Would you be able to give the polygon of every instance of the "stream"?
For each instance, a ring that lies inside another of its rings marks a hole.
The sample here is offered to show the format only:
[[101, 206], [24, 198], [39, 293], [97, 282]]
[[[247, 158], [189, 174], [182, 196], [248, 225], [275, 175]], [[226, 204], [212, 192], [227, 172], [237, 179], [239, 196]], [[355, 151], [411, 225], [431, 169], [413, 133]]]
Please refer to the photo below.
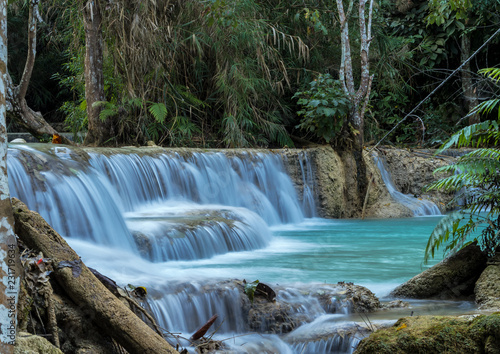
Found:
[[[441, 216], [421, 216], [407, 219], [363, 220], [328, 220], [315, 217], [311, 167], [305, 153], [300, 162], [302, 170], [302, 192], [298, 194], [279, 154], [243, 151], [229, 154], [220, 151], [190, 152], [165, 151], [147, 155], [140, 149], [120, 153], [119, 148], [108, 154], [93, 150], [84, 154], [76, 148], [56, 147], [46, 144], [9, 145], [8, 163], [10, 192], [44, 217], [68, 242], [88, 265], [122, 285], [145, 286], [148, 290], [148, 304], [162, 328], [177, 335], [174, 340], [182, 346], [189, 346], [188, 337], [214, 314], [218, 314], [216, 339], [221, 340], [235, 353], [350, 353], [362, 337], [370, 332], [363, 330], [352, 331], [353, 325], [366, 328], [366, 321], [347, 304], [338, 303], [333, 311], [320, 305], [306, 290], [317, 289], [323, 293], [334, 292], [337, 282], [350, 282], [367, 287], [384, 301], [393, 288], [435, 263], [423, 266], [422, 262], [426, 241]], [[291, 305], [296, 327], [276, 334], [263, 324], [260, 329], [250, 328], [246, 314], [241, 307], [242, 295], [233, 279], [251, 281], [258, 280], [275, 288], [278, 300]], [[398, 317], [434, 313], [465, 313], [473, 309], [473, 304], [467, 302], [412, 301], [408, 307], [369, 314], [372, 323], [391, 325]], [[424, 210], [435, 210], [427, 205]]]

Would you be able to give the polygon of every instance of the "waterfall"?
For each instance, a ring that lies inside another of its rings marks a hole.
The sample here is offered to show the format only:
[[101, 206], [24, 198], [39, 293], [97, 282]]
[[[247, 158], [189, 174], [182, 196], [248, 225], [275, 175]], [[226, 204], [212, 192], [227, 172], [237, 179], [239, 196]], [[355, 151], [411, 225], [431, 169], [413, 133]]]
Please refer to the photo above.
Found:
[[414, 216], [437, 215], [441, 215], [440, 211], [436, 204], [431, 201], [417, 198], [411, 195], [404, 194], [398, 191], [394, 183], [390, 174], [385, 165], [383, 158], [380, 157], [374, 154], [373, 157], [380, 172], [383, 180], [387, 188], [389, 193], [395, 200], [397, 202], [403, 205], [408, 208], [413, 212]]
[[308, 156], [307, 152], [301, 152], [299, 155], [299, 160], [302, 178], [302, 183], [303, 189], [302, 198], [303, 200], [302, 205], [307, 217], [314, 217], [316, 216], [314, 188], [314, 172]]
[[[29, 208], [38, 212], [81, 253], [84, 260], [103, 265], [104, 271], [122, 285], [132, 283], [146, 286], [148, 290], [148, 306], [157, 318], [160, 326], [188, 337], [214, 314], [220, 315], [216, 338], [223, 340], [232, 337], [226, 344], [232, 351], [245, 353], [350, 352], [356, 340], [334, 334], [315, 335], [326, 322], [316, 320], [325, 316], [348, 316], [352, 311], [352, 304], [339, 300], [346, 292], [334, 292], [324, 303], [325, 292], [336, 291], [334, 287], [321, 288], [321, 298], [307, 295], [309, 284], [298, 287], [277, 287], [277, 301], [287, 309], [286, 316], [282, 314], [253, 313], [253, 307], [239, 282], [217, 280], [217, 264], [213, 258], [233, 256], [222, 260], [236, 263], [256, 250], [266, 250], [273, 239], [269, 226], [300, 223], [307, 217], [315, 216], [314, 175], [310, 160], [305, 152], [299, 153], [300, 177], [298, 194], [292, 181], [285, 171], [282, 156], [273, 153], [232, 151], [225, 153], [214, 151], [200, 152], [136, 149], [132, 152], [120, 149], [100, 150], [86, 150], [46, 144], [10, 146], [8, 155], [9, 185], [12, 196], [21, 199]], [[189, 342], [179, 339], [181, 345], [188, 346]], [[277, 327], [275, 320], [284, 322]], [[258, 255], [254, 264], [258, 266]]]
[[[87, 153], [66, 147], [50, 147], [41, 145], [36, 148], [24, 145], [16, 145], [9, 148], [8, 166], [10, 175], [9, 182], [11, 194], [25, 202], [30, 209], [37, 211], [63, 236], [87, 240], [100, 244], [130, 250], [155, 261], [207, 259], [217, 254], [263, 248], [271, 238], [268, 225], [302, 222], [305, 214], [313, 215], [314, 204], [309, 195], [300, 203], [290, 177], [286, 173], [280, 156], [275, 154], [239, 152], [228, 155], [221, 152], [185, 153], [161, 151], [153, 154], [121, 153], [118, 148], [107, 155], [94, 152]], [[308, 183], [312, 183], [311, 172], [303, 172], [304, 188], [310, 190]], [[302, 164], [303, 171], [308, 168], [308, 164]]]

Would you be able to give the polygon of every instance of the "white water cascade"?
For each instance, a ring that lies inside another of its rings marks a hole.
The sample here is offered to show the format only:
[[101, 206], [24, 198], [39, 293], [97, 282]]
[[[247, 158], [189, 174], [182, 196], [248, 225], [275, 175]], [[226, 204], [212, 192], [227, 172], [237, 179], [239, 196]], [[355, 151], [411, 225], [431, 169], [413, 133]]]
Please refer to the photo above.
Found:
[[373, 157], [381, 174], [383, 180], [387, 188], [390, 195], [399, 203], [405, 206], [411, 210], [415, 216], [437, 215], [441, 215], [440, 211], [436, 204], [431, 201], [424, 199], [420, 199], [415, 197], [411, 195], [404, 194], [399, 191], [395, 185], [389, 172], [386, 167], [384, 160], [380, 157], [374, 154], [373, 153]]

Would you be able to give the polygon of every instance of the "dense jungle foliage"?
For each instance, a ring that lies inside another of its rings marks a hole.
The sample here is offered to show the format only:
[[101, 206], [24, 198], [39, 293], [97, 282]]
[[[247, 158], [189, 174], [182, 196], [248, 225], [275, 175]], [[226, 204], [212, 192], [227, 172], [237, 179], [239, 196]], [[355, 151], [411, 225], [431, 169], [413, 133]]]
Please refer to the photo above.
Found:
[[[249, 146], [290, 147], [297, 141], [327, 142], [335, 143], [348, 110], [346, 97], [338, 87], [340, 60], [340, 27], [335, 1], [309, 0], [206, 0], [173, 0], [139, 1], [119, 0], [101, 3], [103, 16], [105, 100], [100, 118], [112, 121], [117, 133], [115, 144], [143, 144], [149, 140], [168, 146], [241, 147]], [[493, 34], [500, 27], [500, 1], [380, 0], [375, 2], [370, 59], [373, 82], [365, 120], [365, 143], [376, 142], [396, 125], [405, 115]], [[86, 129], [84, 78], [85, 40], [81, 12], [82, 2], [73, 0], [47, 0], [40, 4], [44, 23], [39, 25], [36, 64], [27, 99], [32, 108], [41, 111], [49, 122], [65, 122], [66, 128], [76, 134]], [[470, 62], [470, 79], [458, 74], [424, 104], [421, 109], [398, 126], [384, 143], [430, 147], [443, 143], [452, 133], [469, 124], [467, 99], [471, 92], [481, 101], [493, 97], [495, 88], [485, 77], [477, 74], [478, 69], [497, 66], [500, 56], [499, 35]], [[26, 51], [28, 1], [12, 1], [9, 10], [9, 70], [15, 81], [22, 73]], [[356, 29], [357, 19], [354, 10], [350, 24], [354, 71], [359, 74], [359, 33]]]
[[[444, 177], [430, 185], [428, 189], [437, 189], [454, 192], [454, 197], [452, 202], [460, 206], [458, 210], [445, 216], [438, 224], [428, 240], [425, 252], [425, 261], [434, 256], [437, 250], [444, 247], [444, 254], [453, 253], [472, 242], [476, 242], [487, 255], [492, 258], [500, 251], [500, 133], [498, 121], [500, 121], [500, 95], [476, 106], [472, 112], [480, 114], [488, 114], [495, 113], [496, 120], [486, 121], [470, 125], [456, 132], [438, 151], [439, 153], [451, 147], [468, 147], [476, 148], [459, 157], [456, 163], [439, 168], [435, 172], [444, 173]], [[487, 68], [479, 71], [491, 80], [492, 84], [500, 88], [500, 68]]]

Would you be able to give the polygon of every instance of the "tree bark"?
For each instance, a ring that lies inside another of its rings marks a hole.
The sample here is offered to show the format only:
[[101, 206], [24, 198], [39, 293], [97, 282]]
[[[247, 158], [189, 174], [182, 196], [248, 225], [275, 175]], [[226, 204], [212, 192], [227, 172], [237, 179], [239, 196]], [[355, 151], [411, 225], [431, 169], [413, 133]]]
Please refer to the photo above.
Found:
[[25, 204], [16, 199], [12, 199], [15, 221], [15, 231], [27, 246], [37, 251], [41, 251], [45, 257], [52, 259], [54, 270], [52, 274], [57, 281], [65, 290], [71, 299], [79, 306], [84, 306], [92, 311], [96, 315], [92, 321], [106, 333], [113, 338], [130, 353], [149, 353], [153, 354], [172, 353], [178, 353], [165, 340], [139, 318], [104, 286], [83, 263], [78, 256], [58, 233], [38, 214], [29, 210]]
[[361, 76], [359, 86], [356, 91], [355, 87], [353, 73], [350, 43], [348, 23], [353, 6], [353, 0], [349, 0], [349, 6], [347, 12], [344, 12], [343, 0], [336, 0], [341, 29], [341, 47], [342, 51], [341, 60], [341, 64], [339, 72], [339, 78], [345, 93], [349, 99], [352, 106], [348, 121], [351, 126], [355, 131], [352, 135], [354, 135], [354, 149], [361, 152], [364, 142], [364, 116], [369, 98], [373, 76], [369, 72], [369, 51], [372, 38], [371, 34], [373, 7], [373, 0], [370, 0], [368, 18], [368, 23], [365, 14], [367, 0], [360, 0], [358, 8], [359, 17], [360, 45]]
[[[470, 62], [466, 60], [468, 60], [470, 56], [470, 46], [471, 46], [469, 34], [463, 34], [461, 38], [461, 62], [466, 62], [466, 63], [461, 71], [462, 87], [464, 98], [466, 110], [470, 113], [478, 104], [478, 99], [476, 89], [475, 89], [471, 73]], [[479, 114], [475, 113], [469, 115], [469, 125], [481, 122], [480, 121]]]
[[85, 67], [84, 73], [85, 79], [85, 95], [87, 103], [88, 127], [88, 132], [84, 142], [87, 145], [94, 145], [99, 146], [105, 144], [112, 136], [109, 122], [103, 122], [99, 117], [102, 108], [95, 105], [96, 102], [105, 101], [104, 86], [103, 61], [103, 48], [102, 23], [102, 19], [99, 0], [87, 0], [83, 9], [83, 14], [85, 33], [86, 46]]
[[[25, 98], [31, 77], [35, 61], [36, 55], [37, 29], [37, 22], [40, 16], [38, 10], [39, 0], [31, 0], [30, 3], [28, 29], [28, 49], [26, 62], [22, 77], [18, 86], [14, 86], [9, 74], [7, 74], [6, 78], [7, 96], [9, 116], [16, 120], [22, 126], [37, 139], [41, 139], [43, 135], [50, 135], [51, 137], [56, 134], [59, 135], [55, 129], [47, 123], [40, 112], [35, 112], [28, 106]], [[62, 142], [66, 144], [73, 145], [71, 141], [61, 135]]]
[[19, 258], [16, 239], [14, 232], [14, 220], [13, 216], [8, 183], [7, 162], [6, 106], [7, 54], [7, 4], [6, 0], [0, 0], [0, 280], [0, 352], [6, 354], [10, 354], [14, 352], [14, 347], [17, 329], [17, 307], [19, 288]]

